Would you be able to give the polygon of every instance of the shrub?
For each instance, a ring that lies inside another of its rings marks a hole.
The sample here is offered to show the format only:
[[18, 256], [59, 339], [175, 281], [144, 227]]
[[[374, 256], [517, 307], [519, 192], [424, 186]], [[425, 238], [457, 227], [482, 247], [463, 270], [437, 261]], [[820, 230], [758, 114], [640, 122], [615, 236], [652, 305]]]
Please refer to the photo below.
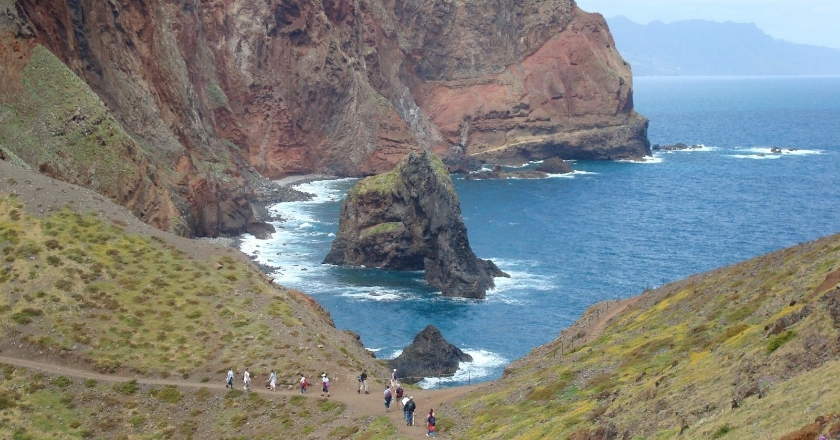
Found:
[[39, 309], [29, 308], [24, 308], [24, 309], [11, 315], [12, 320], [21, 325], [27, 324], [31, 322], [35, 316], [41, 316], [43, 313], [43, 311]]
[[139, 388], [135, 379], [125, 382], [114, 384], [113, 387], [114, 391], [125, 395], [129, 395], [135, 393]]
[[166, 386], [160, 389], [153, 390], [150, 394], [158, 399], [168, 403], [178, 403], [183, 397], [180, 391], [174, 386]]
[[65, 388], [73, 383], [73, 381], [67, 377], [65, 376], [59, 376], [55, 378], [50, 382], [54, 385], [61, 388]]
[[722, 437], [729, 433], [731, 429], [728, 424], [721, 426], [718, 430], [713, 433], [712, 438], [713, 439], [717, 439]]
[[789, 330], [772, 337], [769, 341], [767, 347], [767, 352], [768, 354], [773, 352], [792, 339], [796, 336], [796, 332]]

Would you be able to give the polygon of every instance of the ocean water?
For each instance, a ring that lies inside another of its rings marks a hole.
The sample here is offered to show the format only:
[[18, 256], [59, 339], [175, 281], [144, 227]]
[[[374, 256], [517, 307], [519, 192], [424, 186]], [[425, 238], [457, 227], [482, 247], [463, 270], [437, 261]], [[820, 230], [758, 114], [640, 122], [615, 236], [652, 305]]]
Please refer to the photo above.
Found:
[[[262, 263], [273, 267], [277, 283], [309, 293], [330, 312], [338, 328], [358, 332], [364, 344], [382, 358], [393, 358], [428, 324], [437, 326], [447, 340], [474, 356], [474, 363], [463, 363], [454, 378], [426, 379], [423, 386], [448, 386], [498, 378], [506, 364], [554, 338], [596, 301], [629, 297], [665, 283], [840, 231], [840, 77], [686, 78], [641, 77], [635, 80], [635, 108], [650, 119], [650, 142], [703, 144], [700, 150], [657, 153], [645, 163], [575, 161], [575, 174], [540, 180], [472, 181], [453, 177], [473, 250], [479, 257], [491, 259], [512, 278], [496, 278], [497, 286], [484, 300], [446, 299], [425, 283], [422, 272], [405, 273], [321, 265], [337, 229], [340, 204], [353, 179], [302, 184], [299, 189], [319, 195], [314, 201], [273, 206], [286, 219], [270, 241], [245, 236], [240, 249]], [[771, 154], [773, 147], [782, 148], [784, 154]]]

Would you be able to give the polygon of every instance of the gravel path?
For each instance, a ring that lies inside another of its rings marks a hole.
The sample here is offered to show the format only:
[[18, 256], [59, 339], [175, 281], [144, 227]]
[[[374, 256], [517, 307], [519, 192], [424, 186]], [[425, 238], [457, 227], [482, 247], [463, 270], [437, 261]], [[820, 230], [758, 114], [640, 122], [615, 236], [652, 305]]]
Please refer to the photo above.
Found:
[[[331, 399], [344, 403], [347, 407], [345, 416], [355, 418], [387, 414], [400, 433], [412, 438], [425, 438], [426, 431], [423, 421], [430, 408], [435, 408], [437, 415], [441, 417], [437, 409], [444, 403], [449, 402], [481, 386], [477, 385], [445, 388], [440, 390], [427, 390], [407, 389], [406, 393], [414, 397], [417, 407], [414, 426], [407, 426], [403, 420], [403, 414], [396, 400], [392, 401], [390, 412], [385, 412], [382, 394], [385, 388], [374, 384], [370, 386], [370, 394], [358, 394], [358, 381], [345, 381], [337, 380], [331, 388]], [[113, 383], [134, 380], [139, 384], [222, 390], [226, 388], [221, 375], [218, 380], [204, 383], [193, 381], [149, 378], [103, 374], [87, 370], [78, 369], [4, 355], [0, 355], [0, 363], [8, 364], [65, 376]], [[252, 392], [267, 395], [293, 396], [299, 393], [296, 387], [290, 389], [278, 387], [277, 391], [271, 391], [260, 386], [263, 378], [254, 379]], [[304, 396], [311, 398], [322, 398], [319, 384], [313, 379], [313, 384]], [[444, 433], [439, 433], [438, 438], [448, 438]], [[314, 438], [320, 438], [319, 433], [315, 431]], [[241, 387], [241, 378], [237, 377], [237, 382]]]

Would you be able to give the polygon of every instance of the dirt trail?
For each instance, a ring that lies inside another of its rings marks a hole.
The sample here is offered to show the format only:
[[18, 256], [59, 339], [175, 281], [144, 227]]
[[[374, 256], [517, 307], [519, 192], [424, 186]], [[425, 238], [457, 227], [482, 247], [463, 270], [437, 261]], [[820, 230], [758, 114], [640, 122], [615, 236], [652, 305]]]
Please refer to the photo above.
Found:
[[[415, 414], [415, 426], [406, 426], [403, 417], [403, 413], [395, 399], [391, 402], [390, 412], [385, 412], [383, 394], [385, 387], [374, 383], [369, 385], [369, 394], [358, 393], [358, 381], [335, 381], [329, 398], [343, 403], [347, 406], [346, 415], [351, 418], [371, 416], [388, 415], [394, 425], [403, 434], [411, 438], [425, 438], [426, 430], [423, 421], [430, 408], [439, 408], [444, 402], [449, 402], [466, 393], [476, 389], [479, 385], [445, 388], [437, 390], [406, 389], [407, 394], [413, 397], [417, 406]], [[186, 380], [158, 379], [104, 374], [3, 355], [0, 355], [0, 363], [8, 364], [65, 376], [107, 382], [124, 382], [134, 379], [139, 384], [162, 386], [171, 385], [181, 387], [221, 390], [225, 389], [223, 378], [219, 376], [218, 380], [204, 383]], [[254, 379], [251, 392], [267, 395], [293, 396], [299, 393], [297, 387], [291, 390], [279, 387], [274, 392], [261, 387], [264, 377]], [[313, 384], [304, 396], [311, 398], [322, 398], [317, 380], [311, 380]], [[237, 377], [236, 383], [241, 387], [241, 377]], [[437, 438], [448, 438], [440, 433]], [[319, 431], [312, 434], [318, 438]]]
[[606, 310], [601, 313], [599, 313], [597, 321], [588, 329], [585, 337], [581, 340], [577, 342], [577, 344], [586, 343], [593, 341], [602, 335], [610, 319], [636, 303], [640, 299], [640, 295], [634, 297], [628, 298], [609, 304]]

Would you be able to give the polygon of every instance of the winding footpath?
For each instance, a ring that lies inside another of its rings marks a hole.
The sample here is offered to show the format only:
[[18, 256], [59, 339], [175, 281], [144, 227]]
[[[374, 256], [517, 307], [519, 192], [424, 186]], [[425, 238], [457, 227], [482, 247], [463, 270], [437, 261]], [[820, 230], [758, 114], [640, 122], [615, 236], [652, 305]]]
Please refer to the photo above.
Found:
[[[417, 406], [415, 414], [416, 426], [406, 426], [403, 415], [396, 400], [392, 402], [390, 412], [385, 412], [382, 393], [385, 387], [370, 380], [369, 394], [357, 394], [358, 382], [354, 379], [338, 378], [331, 389], [331, 399], [346, 404], [346, 416], [353, 418], [387, 415], [399, 432], [409, 438], [425, 438], [426, 430], [423, 422], [425, 415], [430, 408], [440, 408], [443, 403], [450, 402], [483, 386], [479, 385], [452, 387], [434, 390], [411, 389], [405, 391], [413, 397]], [[65, 376], [107, 382], [124, 382], [135, 379], [139, 384], [159, 386], [173, 386], [191, 388], [226, 389], [222, 376], [218, 380], [205, 383], [185, 380], [160, 379], [102, 374], [87, 370], [78, 369], [4, 355], [0, 355], [0, 363], [8, 364]], [[582, 343], [593, 341], [602, 334], [610, 320], [639, 300], [638, 296], [618, 301], [608, 305], [599, 315], [597, 320], [590, 327]], [[250, 391], [270, 396], [288, 396], [299, 395], [295, 385], [290, 389], [279, 387], [277, 391], [270, 391], [256, 384]], [[321, 398], [315, 383], [309, 393], [303, 395], [312, 398]], [[449, 438], [443, 433], [438, 433], [438, 438]]]
[[[369, 387], [370, 394], [357, 394], [358, 382], [354, 380], [337, 380], [331, 390], [330, 399], [346, 404], [346, 415], [353, 418], [360, 417], [388, 415], [400, 433], [410, 438], [425, 438], [426, 430], [422, 421], [429, 408], [439, 408], [443, 403], [451, 401], [472, 390], [476, 389], [478, 385], [445, 388], [438, 390], [423, 390], [415, 389], [407, 390], [407, 394], [412, 395], [417, 405], [415, 426], [406, 426], [403, 415], [396, 400], [392, 401], [390, 412], [385, 411], [383, 401], [384, 386], [372, 383]], [[0, 363], [12, 365], [70, 377], [115, 383], [135, 380], [139, 384], [159, 386], [173, 386], [191, 388], [204, 388], [218, 390], [226, 390], [223, 378], [205, 383], [193, 381], [136, 377], [104, 374], [4, 355], [0, 355]], [[250, 391], [269, 396], [290, 396], [299, 395], [297, 388], [289, 389], [278, 386], [277, 391], [271, 391], [258, 385], [256, 379]], [[321, 398], [317, 384], [313, 384], [309, 392], [302, 395], [311, 398]], [[437, 438], [448, 438], [440, 433]]]

